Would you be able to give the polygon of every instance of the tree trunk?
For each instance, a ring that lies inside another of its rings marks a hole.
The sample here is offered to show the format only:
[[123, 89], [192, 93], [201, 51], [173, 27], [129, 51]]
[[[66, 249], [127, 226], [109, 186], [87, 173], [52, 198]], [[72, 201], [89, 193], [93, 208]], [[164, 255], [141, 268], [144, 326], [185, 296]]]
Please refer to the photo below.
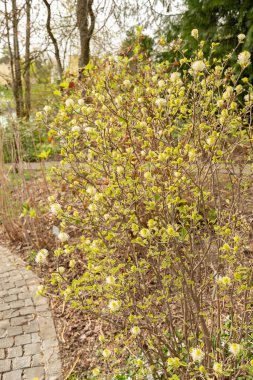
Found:
[[11, 45], [10, 28], [9, 21], [9, 17], [7, 7], [7, 0], [4, 1], [5, 13], [5, 22], [7, 39], [7, 43], [9, 56], [10, 60], [11, 76], [11, 85], [13, 93], [14, 95], [14, 82], [15, 78], [14, 67], [14, 62], [13, 53]]
[[79, 67], [82, 68], [88, 64], [90, 57], [90, 41], [94, 30], [95, 22], [95, 17], [92, 8], [93, 0], [77, 0], [77, 9], [76, 7], [77, 15], [77, 25], [79, 30], [80, 40], [80, 44], [81, 48], [79, 60]]
[[63, 71], [62, 63], [61, 61], [59, 48], [57, 40], [54, 35], [52, 31], [51, 24], [51, 6], [48, 2], [47, 0], [43, 0], [44, 3], [47, 9], [47, 19], [46, 26], [48, 34], [53, 44], [55, 53], [55, 57], [57, 64], [57, 68], [60, 79], [62, 79]]
[[30, 48], [31, 26], [31, 6], [32, 0], [26, 0], [26, 42], [25, 49], [26, 47], [25, 54], [25, 71], [24, 75], [25, 85], [25, 116], [27, 120], [29, 120], [31, 108], [31, 89], [30, 68], [31, 61], [30, 52]]
[[24, 115], [23, 92], [22, 84], [21, 65], [19, 48], [18, 33], [18, 12], [17, 7], [16, 0], [12, 0], [12, 15], [13, 37], [13, 43], [14, 53], [13, 57], [14, 61], [14, 77], [13, 90], [16, 106], [16, 111], [17, 117], [23, 117]]

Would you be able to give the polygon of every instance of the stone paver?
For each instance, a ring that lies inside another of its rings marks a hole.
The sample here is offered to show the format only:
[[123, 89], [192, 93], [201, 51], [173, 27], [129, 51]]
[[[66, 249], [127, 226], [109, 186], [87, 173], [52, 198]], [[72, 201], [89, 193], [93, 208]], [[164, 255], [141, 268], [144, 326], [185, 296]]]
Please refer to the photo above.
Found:
[[37, 276], [32, 272], [27, 270], [25, 264], [22, 260], [11, 253], [7, 248], [0, 246], [0, 380], [32, 380], [37, 377], [40, 380], [61, 380], [61, 364], [58, 343], [56, 335], [55, 328], [50, 309], [46, 298], [36, 296], [36, 292], [39, 282]]

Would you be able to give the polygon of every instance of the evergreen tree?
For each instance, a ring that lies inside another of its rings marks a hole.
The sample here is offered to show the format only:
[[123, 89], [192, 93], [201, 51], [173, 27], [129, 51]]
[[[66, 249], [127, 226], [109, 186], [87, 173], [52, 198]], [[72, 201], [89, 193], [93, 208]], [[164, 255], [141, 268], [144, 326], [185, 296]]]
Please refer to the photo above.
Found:
[[191, 30], [195, 28], [199, 29], [200, 38], [207, 41], [220, 42], [219, 53], [223, 54], [231, 51], [237, 45], [237, 35], [241, 33], [246, 35], [245, 43], [242, 46], [242, 50], [249, 50], [252, 54], [253, 50], [253, 0], [184, 0], [184, 9], [187, 9], [180, 15], [169, 19], [166, 26], [168, 39], [174, 38], [180, 34], [186, 47], [190, 50], [194, 49], [196, 42], [191, 36]]

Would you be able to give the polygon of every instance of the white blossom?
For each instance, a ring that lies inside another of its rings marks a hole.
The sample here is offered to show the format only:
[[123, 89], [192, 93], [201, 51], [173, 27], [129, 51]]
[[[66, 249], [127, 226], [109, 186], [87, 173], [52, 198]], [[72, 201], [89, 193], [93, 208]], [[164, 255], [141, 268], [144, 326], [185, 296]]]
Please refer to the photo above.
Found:
[[230, 343], [229, 346], [229, 351], [233, 354], [231, 355], [237, 356], [239, 355], [242, 349], [242, 346], [240, 344], [234, 343]]
[[80, 132], [80, 127], [76, 125], [77, 126], [73, 126], [71, 130], [73, 132]]
[[88, 207], [88, 208], [90, 212], [94, 212], [98, 209], [97, 208], [96, 204], [90, 204]]
[[109, 309], [113, 312], [117, 312], [120, 308], [121, 306], [121, 302], [118, 300], [111, 300], [108, 305]]
[[130, 87], [131, 85], [131, 84], [130, 80], [125, 80], [124, 79], [123, 84], [125, 87]]
[[158, 88], [159, 86], [160, 88], [165, 86], [165, 84], [164, 80], [159, 80], [157, 84], [158, 84]]
[[107, 358], [111, 356], [111, 351], [108, 349], [104, 349], [106, 350], [103, 350], [102, 354], [104, 358]]
[[60, 232], [58, 235], [58, 239], [62, 242], [66, 242], [69, 238], [69, 235], [68, 234], [64, 232]]
[[122, 174], [124, 171], [124, 167], [122, 166], [117, 166], [116, 170], [118, 174]]
[[141, 230], [140, 233], [141, 237], [146, 238], [148, 238], [150, 235], [150, 231], [146, 228], [145, 228]]
[[235, 88], [236, 93], [239, 94], [243, 91], [243, 86], [239, 84], [239, 86], [238, 84]]
[[253, 102], [253, 94], [252, 93], [248, 93], [250, 94], [246, 94], [244, 97], [244, 100], [247, 102], [251, 102], [249, 101]]
[[223, 370], [222, 365], [221, 363], [215, 362], [213, 366], [213, 368], [214, 372], [218, 374], [222, 374]]
[[193, 29], [191, 32], [191, 36], [195, 38], [196, 39], [198, 39], [199, 36], [198, 29]]
[[51, 111], [51, 107], [49, 106], [45, 106], [44, 109], [45, 112], [47, 113]]
[[240, 66], [245, 67], [249, 65], [250, 63], [250, 58], [251, 56], [249, 52], [248, 51], [245, 51], [241, 52], [238, 56], [238, 64], [239, 62]]
[[179, 80], [181, 76], [182, 75], [178, 72], [173, 72], [172, 74], [171, 72], [170, 79], [172, 83], [173, 83]]
[[91, 127], [87, 127], [83, 130], [87, 133], [91, 133], [93, 130], [93, 128]]
[[222, 286], [229, 286], [231, 285], [231, 281], [230, 277], [226, 276], [218, 276], [217, 281], [218, 284]]
[[194, 61], [191, 66], [193, 71], [196, 72], [194, 73], [200, 72], [205, 70], [206, 66], [204, 62], [200, 60], [196, 60], [198, 61]]
[[43, 296], [46, 289], [45, 288], [43, 285], [39, 285], [37, 288], [36, 295], [39, 296]]
[[135, 336], [139, 335], [141, 331], [140, 327], [138, 326], [133, 326], [131, 330], [131, 333]]
[[89, 195], [94, 196], [96, 193], [97, 192], [95, 187], [91, 186], [88, 186], [86, 190], [86, 191]]
[[242, 43], [246, 37], [245, 34], [242, 33], [237, 36], [238, 38], [239, 43]]
[[106, 283], [109, 285], [114, 285], [115, 283], [115, 277], [113, 276], [108, 276], [106, 279]]
[[41, 249], [37, 254], [35, 258], [35, 262], [41, 264], [45, 263], [47, 261], [47, 257], [49, 253], [47, 249]]
[[74, 100], [72, 99], [68, 99], [65, 101], [65, 105], [68, 107], [75, 105], [74, 104]]
[[62, 210], [61, 205], [57, 203], [55, 203], [51, 205], [50, 208], [51, 213], [55, 215], [59, 214]]
[[82, 106], [85, 104], [84, 99], [80, 98], [78, 101], [78, 103], [81, 107]]
[[162, 107], [166, 106], [166, 99], [162, 98], [157, 98], [155, 102], [155, 103], [158, 107]]
[[217, 107], [221, 108], [224, 104], [224, 101], [221, 99], [217, 101]]
[[190, 354], [194, 362], [201, 362], [203, 359], [205, 355], [203, 351], [199, 348], [192, 348], [191, 352]]

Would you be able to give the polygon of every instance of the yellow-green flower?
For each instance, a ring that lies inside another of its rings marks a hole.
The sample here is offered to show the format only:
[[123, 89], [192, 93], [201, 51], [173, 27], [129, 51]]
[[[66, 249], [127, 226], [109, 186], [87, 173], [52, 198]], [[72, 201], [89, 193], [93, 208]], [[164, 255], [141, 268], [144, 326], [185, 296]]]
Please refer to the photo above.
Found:
[[213, 368], [214, 372], [218, 374], [222, 374], [223, 370], [222, 365], [221, 363], [215, 362], [213, 366]]
[[242, 345], [235, 343], [230, 343], [229, 346], [229, 351], [230, 351], [232, 355], [237, 356], [239, 355], [242, 350]]
[[109, 358], [110, 357], [112, 353], [111, 350], [107, 349], [104, 349], [102, 353], [103, 357], [105, 358]]
[[92, 375], [94, 376], [98, 376], [100, 373], [100, 369], [98, 368], [94, 368], [92, 371]]
[[190, 354], [194, 362], [201, 362], [204, 358], [205, 355], [203, 351], [199, 348], [192, 348]]
[[121, 306], [121, 302], [118, 300], [111, 300], [108, 305], [109, 309], [113, 312], [117, 312], [120, 308]]

